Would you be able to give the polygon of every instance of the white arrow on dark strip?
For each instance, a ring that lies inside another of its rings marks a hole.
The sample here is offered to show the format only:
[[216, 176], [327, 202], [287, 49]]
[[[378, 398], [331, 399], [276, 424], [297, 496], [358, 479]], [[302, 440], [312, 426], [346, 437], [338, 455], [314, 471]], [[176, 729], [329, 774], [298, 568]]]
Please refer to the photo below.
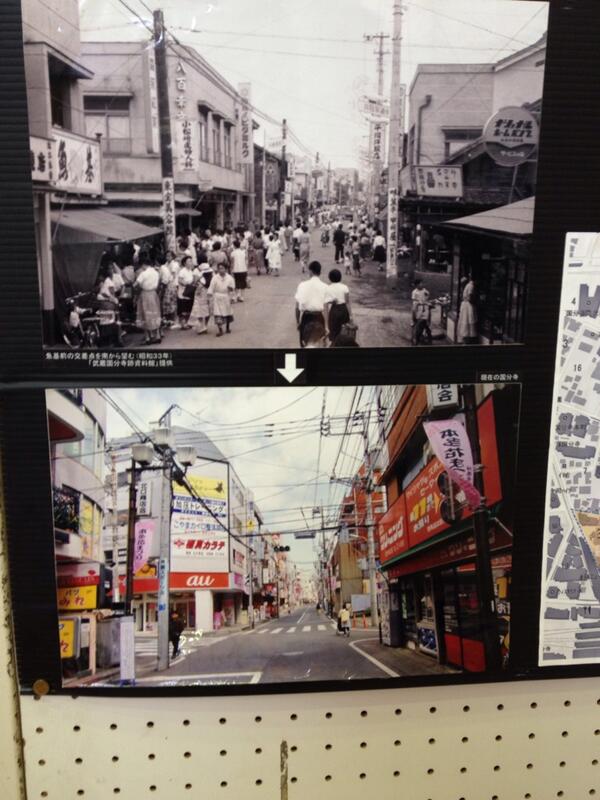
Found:
[[296, 354], [285, 354], [285, 368], [278, 368], [277, 371], [290, 383], [294, 382], [299, 375], [305, 370], [296, 366]]

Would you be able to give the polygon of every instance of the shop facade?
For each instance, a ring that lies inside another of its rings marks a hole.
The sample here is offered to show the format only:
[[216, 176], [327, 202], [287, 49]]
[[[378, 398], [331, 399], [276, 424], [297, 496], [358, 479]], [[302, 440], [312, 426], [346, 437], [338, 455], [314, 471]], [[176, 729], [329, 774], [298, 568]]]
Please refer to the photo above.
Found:
[[483, 470], [485, 510], [473, 512], [466, 503], [463, 491], [450, 483], [442, 463], [429, 452], [420, 424], [414, 425], [409, 418], [426, 414], [428, 410], [425, 399], [414, 392], [412, 401], [404, 402], [405, 413], [398, 416], [387, 440], [393, 452], [383, 479], [392, 490], [387, 493], [393, 500], [379, 524], [381, 569], [385, 579], [381, 601], [383, 639], [389, 646], [406, 648], [436, 659], [439, 663], [467, 671], [485, 671], [485, 658], [477, 561], [477, 544], [474, 514], [484, 514], [490, 553], [502, 657], [507, 658], [509, 637], [512, 530], [512, 479], [516, 446], [515, 425], [519, 387], [479, 387], [477, 422]]

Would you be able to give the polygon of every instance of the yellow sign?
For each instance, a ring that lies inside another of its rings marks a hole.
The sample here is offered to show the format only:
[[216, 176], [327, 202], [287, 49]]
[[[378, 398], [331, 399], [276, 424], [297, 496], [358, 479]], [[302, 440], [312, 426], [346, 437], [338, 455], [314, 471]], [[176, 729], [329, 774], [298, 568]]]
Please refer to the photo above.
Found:
[[247, 522], [247, 526], [246, 526], [248, 531], [253, 531], [255, 526], [254, 524], [254, 520], [253, 519], [249, 519]]
[[76, 619], [59, 619], [59, 633], [61, 658], [71, 658], [75, 656], [75, 631]]
[[[185, 478], [189, 483], [197, 495], [203, 498], [219, 499], [223, 500], [227, 498], [227, 485], [225, 480], [211, 478], [199, 476], [192, 476], [188, 474]], [[174, 482], [173, 487], [174, 493], [180, 495], [190, 495], [186, 488]]]
[[86, 610], [95, 609], [97, 605], [97, 585], [92, 586], [70, 587], [64, 587], [58, 588], [57, 594], [58, 610]]

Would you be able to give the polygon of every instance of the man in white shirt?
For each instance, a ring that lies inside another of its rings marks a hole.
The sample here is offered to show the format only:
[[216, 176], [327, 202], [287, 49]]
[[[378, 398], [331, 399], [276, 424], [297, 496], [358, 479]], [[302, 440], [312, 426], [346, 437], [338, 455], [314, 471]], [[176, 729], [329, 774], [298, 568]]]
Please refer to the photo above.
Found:
[[236, 291], [236, 298], [237, 302], [244, 302], [243, 292], [247, 287], [247, 251], [241, 248], [240, 241], [236, 238], [233, 243], [233, 250], [231, 254], [232, 271], [235, 283]]
[[313, 261], [308, 264], [309, 279], [301, 282], [298, 287], [295, 295], [296, 305], [296, 320], [299, 332], [300, 346], [305, 348], [306, 344], [305, 330], [308, 325], [313, 322], [321, 323], [326, 331], [325, 307], [328, 300], [328, 286], [320, 279], [321, 265], [318, 261]]

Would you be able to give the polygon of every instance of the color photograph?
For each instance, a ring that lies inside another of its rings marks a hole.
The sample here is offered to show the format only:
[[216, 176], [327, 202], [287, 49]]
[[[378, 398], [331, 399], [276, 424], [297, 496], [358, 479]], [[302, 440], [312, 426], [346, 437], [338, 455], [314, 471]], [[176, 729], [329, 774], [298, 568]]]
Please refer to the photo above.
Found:
[[502, 674], [509, 656], [514, 498], [520, 387], [501, 374], [494, 383], [390, 386], [180, 389], [167, 388], [46, 390], [51, 467], [60, 655], [64, 687], [199, 686], [369, 680], [424, 676], [439, 682], [458, 673]]
[[36, 243], [45, 347], [68, 349], [212, 349], [330, 347], [401, 347], [520, 344], [525, 342], [549, 4], [522, 0], [430, 0], [394, 5], [393, 11], [371, 0], [348, 0], [341, 15], [338, 3], [291, 4], [224, 0], [202, 5], [188, 0], [163, 8], [140, 1], [69, 0], [54, 8], [39, 0], [22, 0], [22, 10]]

